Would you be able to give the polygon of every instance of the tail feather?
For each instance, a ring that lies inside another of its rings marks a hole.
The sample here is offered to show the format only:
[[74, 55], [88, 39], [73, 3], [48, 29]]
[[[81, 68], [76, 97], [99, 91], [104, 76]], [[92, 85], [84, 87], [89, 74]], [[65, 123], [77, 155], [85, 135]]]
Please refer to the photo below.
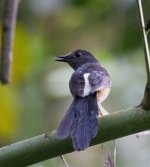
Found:
[[91, 94], [91, 95], [81, 98], [79, 102], [78, 101], [78, 106], [75, 111], [76, 112], [78, 112], [76, 119], [74, 121], [71, 132], [71, 136], [73, 141], [73, 145], [75, 149], [76, 150], [81, 151], [79, 150], [83, 150], [89, 146], [90, 144], [91, 139], [95, 137], [97, 133], [98, 129], [98, 118], [97, 120], [98, 112], [98, 107], [96, 98], [96, 94]]
[[71, 105], [65, 115], [64, 118], [60, 124], [58, 129], [57, 132], [57, 136], [62, 139], [67, 137], [70, 135], [72, 139], [74, 149], [79, 151], [82, 150], [86, 149], [90, 144], [91, 139], [95, 137], [98, 131], [98, 115], [99, 111], [96, 97], [96, 93], [94, 94], [90, 94], [89, 96], [83, 97], [75, 97]]
[[69, 136], [70, 134], [71, 127], [73, 123], [73, 121], [75, 117], [75, 112], [74, 108], [75, 98], [72, 103], [66, 113], [57, 130], [57, 136], [59, 139], [63, 139]]

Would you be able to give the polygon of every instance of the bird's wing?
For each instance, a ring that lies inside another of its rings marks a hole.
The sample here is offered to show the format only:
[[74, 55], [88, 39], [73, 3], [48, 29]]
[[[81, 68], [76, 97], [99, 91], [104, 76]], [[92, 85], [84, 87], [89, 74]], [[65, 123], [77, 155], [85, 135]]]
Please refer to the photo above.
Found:
[[93, 93], [99, 90], [103, 90], [103, 89], [111, 87], [111, 79], [109, 75], [106, 70], [102, 68], [100, 71], [92, 71], [89, 76], [89, 82], [91, 86], [91, 93]]
[[79, 72], [74, 72], [71, 77], [69, 84], [70, 90], [73, 96], [82, 96], [84, 91], [84, 87], [85, 83], [84, 78], [82, 72], [78, 71]]
[[70, 86], [70, 90], [73, 96], [79, 96], [83, 97], [89, 95], [87, 94], [93, 93], [99, 90], [104, 90], [102, 89], [109, 88], [111, 85], [111, 80], [109, 75], [105, 69], [103, 67], [102, 69], [98, 71], [99, 70], [94, 70], [88, 71], [85, 73], [82, 72], [84, 71], [78, 71], [74, 72], [72, 76], [71, 77], [69, 85]]

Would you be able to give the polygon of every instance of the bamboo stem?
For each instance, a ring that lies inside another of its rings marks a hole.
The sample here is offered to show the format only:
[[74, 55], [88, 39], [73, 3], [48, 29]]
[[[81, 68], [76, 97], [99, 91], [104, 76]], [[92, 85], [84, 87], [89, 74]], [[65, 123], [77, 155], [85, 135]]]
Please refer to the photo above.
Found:
[[2, 41], [1, 61], [0, 72], [0, 79], [3, 84], [7, 84], [11, 79], [11, 73], [12, 55], [12, 51], [14, 40], [14, 33], [16, 21], [17, 13], [19, 2], [19, 0], [6, 0], [5, 3], [5, 8], [3, 20]]
[[[56, 132], [54, 131], [55, 132], [40, 135], [29, 139], [0, 148], [0, 166], [3, 167], [10, 167], [11, 163], [11, 167], [15, 167], [17, 166], [22, 167], [30, 165], [44, 160], [52, 158], [69, 153], [74, 151], [72, 145], [71, 139], [69, 138], [62, 140], [58, 140], [56, 137]], [[112, 140], [132, 134], [150, 129], [150, 112], [148, 112], [140, 108], [135, 107], [124, 112], [123, 111], [114, 113], [100, 118], [100, 128], [97, 136], [92, 141], [91, 145], [95, 145], [101, 143]]]
[[145, 24], [143, 12], [142, 4], [141, 0], [137, 0], [138, 9], [140, 18], [140, 24], [141, 22], [140, 26], [141, 24], [142, 34], [144, 46], [145, 56], [146, 65], [147, 77], [148, 83], [150, 83], [150, 56], [148, 43], [146, 30], [145, 28]]

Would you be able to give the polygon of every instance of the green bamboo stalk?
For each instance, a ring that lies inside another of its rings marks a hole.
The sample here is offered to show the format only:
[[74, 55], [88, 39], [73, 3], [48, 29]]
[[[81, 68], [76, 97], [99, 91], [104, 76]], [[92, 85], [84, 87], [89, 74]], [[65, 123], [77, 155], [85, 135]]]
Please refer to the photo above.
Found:
[[149, 101], [150, 97], [150, 53], [148, 44], [147, 33], [145, 28], [145, 24], [143, 11], [142, 4], [141, 0], [137, 0], [137, 4], [139, 15], [140, 20], [140, 24], [142, 32], [143, 43], [144, 47], [145, 56], [145, 60], [147, 75], [147, 83], [145, 88], [144, 97], [141, 103], [141, 107], [146, 110], [149, 110], [150, 108], [150, 99]]
[[[62, 140], [57, 139], [56, 136], [56, 131], [52, 131], [54, 132], [44, 134], [16, 143], [0, 148], [0, 167], [22, 167], [30, 165], [45, 160], [69, 153], [74, 151], [72, 145], [71, 139], [69, 138]], [[100, 127], [97, 137], [92, 140], [91, 145], [95, 145], [122, 137], [139, 132], [150, 129], [150, 112], [144, 110], [139, 107], [135, 107], [126, 111], [117, 112], [104, 117], [100, 118]]]
[[143, 41], [145, 56], [146, 67], [147, 73], [147, 79], [150, 84], [150, 56], [148, 42], [147, 35], [145, 27], [145, 24], [143, 11], [142, 4], [141, 0], [137, 0], [137, 4], [139, 13], [140, 22], [142, 33]]

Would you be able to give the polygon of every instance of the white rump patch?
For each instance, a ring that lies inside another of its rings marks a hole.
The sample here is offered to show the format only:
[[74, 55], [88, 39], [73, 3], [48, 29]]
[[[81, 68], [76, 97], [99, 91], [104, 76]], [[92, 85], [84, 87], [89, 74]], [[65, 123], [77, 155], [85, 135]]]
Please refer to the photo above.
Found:
[[82, 76], [84, 76], [85, 85], [84, 86], [84, 92], [82, 96], [83, 97], [89, 95], [91, 92], [91, 86], [89, 82], [89, 77], [90, 73], [86, 73]]

